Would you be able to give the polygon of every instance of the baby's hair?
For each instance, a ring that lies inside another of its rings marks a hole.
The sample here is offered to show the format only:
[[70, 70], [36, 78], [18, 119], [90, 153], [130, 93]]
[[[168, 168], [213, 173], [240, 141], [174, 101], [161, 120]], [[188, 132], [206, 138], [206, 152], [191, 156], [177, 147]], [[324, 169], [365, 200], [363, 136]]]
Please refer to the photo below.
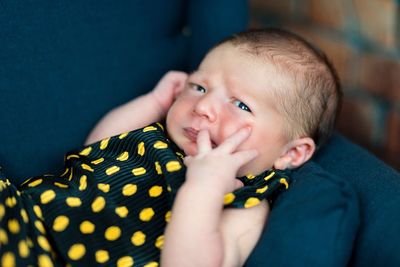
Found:
[[287, 122], [285, 128], [288, 138], [311, 137], [319, 148], [329, 137], [332, 134], [341, 105], [342, 93], [338, 76], [333, 66], [323, 52], [298, 35], [281, 29], [271, 28], [261, 29], [250, 30], [236, 34], [220, 42], [217, 46], [228, 43], [233, 45], [259, 58], [264, 58], [278, 66], [279, 70], [292, 79], [292, 88], [276, 88], [273, 93], [277, 106], [278, 111], [283, 113]]

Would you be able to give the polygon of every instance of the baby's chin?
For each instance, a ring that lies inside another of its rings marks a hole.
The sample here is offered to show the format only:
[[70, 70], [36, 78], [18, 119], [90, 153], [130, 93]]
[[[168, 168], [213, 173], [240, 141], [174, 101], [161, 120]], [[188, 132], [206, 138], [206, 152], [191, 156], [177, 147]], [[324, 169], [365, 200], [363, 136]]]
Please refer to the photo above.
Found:
[[181, 146], [177, 145], [184, 151], [185, 155], [189, 156], [193, 156], [197, 155], [197, 145], [195, 143], [189, 142], [191, 143], [188, 143], [184, 145]]

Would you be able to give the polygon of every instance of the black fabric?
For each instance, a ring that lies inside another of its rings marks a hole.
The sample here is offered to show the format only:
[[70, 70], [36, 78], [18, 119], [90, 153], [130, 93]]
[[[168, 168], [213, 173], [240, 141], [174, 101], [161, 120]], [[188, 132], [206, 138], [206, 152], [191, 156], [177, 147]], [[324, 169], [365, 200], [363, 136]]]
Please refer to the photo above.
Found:
[[[39, 265], [38, 258], [56, 265], [69, 263], [73, 266], [93, 266], [97, 264], [105, 264], [109, 266], [120, 266], [124, 261], [129, 266], [157, 266], [164, 239], [164, 230], [171, 216], [171, 210], [176, 193], [185, 180], [186, 169], [182, 162], [183, 152], [165, 136], [162, 124], [153, 124], [144, 128], [102, 140], [83, 148], [68, 153], [65, 157], [65, 171], [60, 175], [44, 175], [29, 179], [19, 186], [19, 191], [6, 179], [1, 180], [0, 213], [0, 260], [3, 266], [12, 266]], [[256, 176], [250, 175], [238, 178], [243, 182], [244, 186], [224, 196], [225, 208], [250, 208], [288, 188], [290, 180], [286, 174], [277, 170], [268, 170]]]

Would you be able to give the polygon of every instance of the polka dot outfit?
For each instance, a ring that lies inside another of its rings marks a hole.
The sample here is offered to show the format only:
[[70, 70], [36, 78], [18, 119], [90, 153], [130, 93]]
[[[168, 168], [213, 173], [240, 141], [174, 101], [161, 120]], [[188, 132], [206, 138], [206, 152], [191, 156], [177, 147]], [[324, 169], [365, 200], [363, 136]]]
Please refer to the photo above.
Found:
[[[4, 177], [0, 177], [0, 266], [109, 266], [139, 266], [154, 267], [159, 266], [160, 252], [163, 246], [164, 230], [172, 215], [171, 208], [177, 191], [184, 181], [186, 169], [183, 163], [183, 152], [167, 138], [161, 124], [157, 123], [140, 129], [105, 139], [79, 150], [68, 153], [65, 157], [65, 171], [59, 175], [45, 175], [29, 179], [17, 187], [13, 185]], [[248, 175], [239, 178], [245, 186], [224, 196], [225, 207], [240, 208], [249, 208], [256, 205], [263, 199], [272, 200], [279, 192], [288, 188], [289, 178], [282, 172], [275, 170], [269, 170], [257, 176]]]

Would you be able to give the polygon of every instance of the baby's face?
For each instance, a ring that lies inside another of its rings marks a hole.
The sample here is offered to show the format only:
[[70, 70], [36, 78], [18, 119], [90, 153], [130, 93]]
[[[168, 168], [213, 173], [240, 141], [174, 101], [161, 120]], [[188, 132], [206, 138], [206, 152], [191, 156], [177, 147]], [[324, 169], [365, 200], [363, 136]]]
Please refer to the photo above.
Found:
[[272, 88], [279, 88], [285, 81], [273, 64], [259, 60], [229, 44], [224, 44], [210, 52], [202, 62], [197, 71], [190, 75], [185, 88], [171, 107], [167, 116], [167, 130], [172, 140], [188, 155], [193, 155], [197, 153], [196, 139], [198, 131], [202, 129], [208, 129], [213, 146], [218, 146], [228, 137], [243, 127], [250, 126], [252, 130], [249, 138], [242, 143], [238, 150], [249, 149], [258, 149], [259, 156], [240, 169], [238, 175], [257, 174], [273, 166], [275, 161], [281, 156], [287, 141], [283, 132], [283, 118], [274, 107], [274, 100], [271, 93]]

